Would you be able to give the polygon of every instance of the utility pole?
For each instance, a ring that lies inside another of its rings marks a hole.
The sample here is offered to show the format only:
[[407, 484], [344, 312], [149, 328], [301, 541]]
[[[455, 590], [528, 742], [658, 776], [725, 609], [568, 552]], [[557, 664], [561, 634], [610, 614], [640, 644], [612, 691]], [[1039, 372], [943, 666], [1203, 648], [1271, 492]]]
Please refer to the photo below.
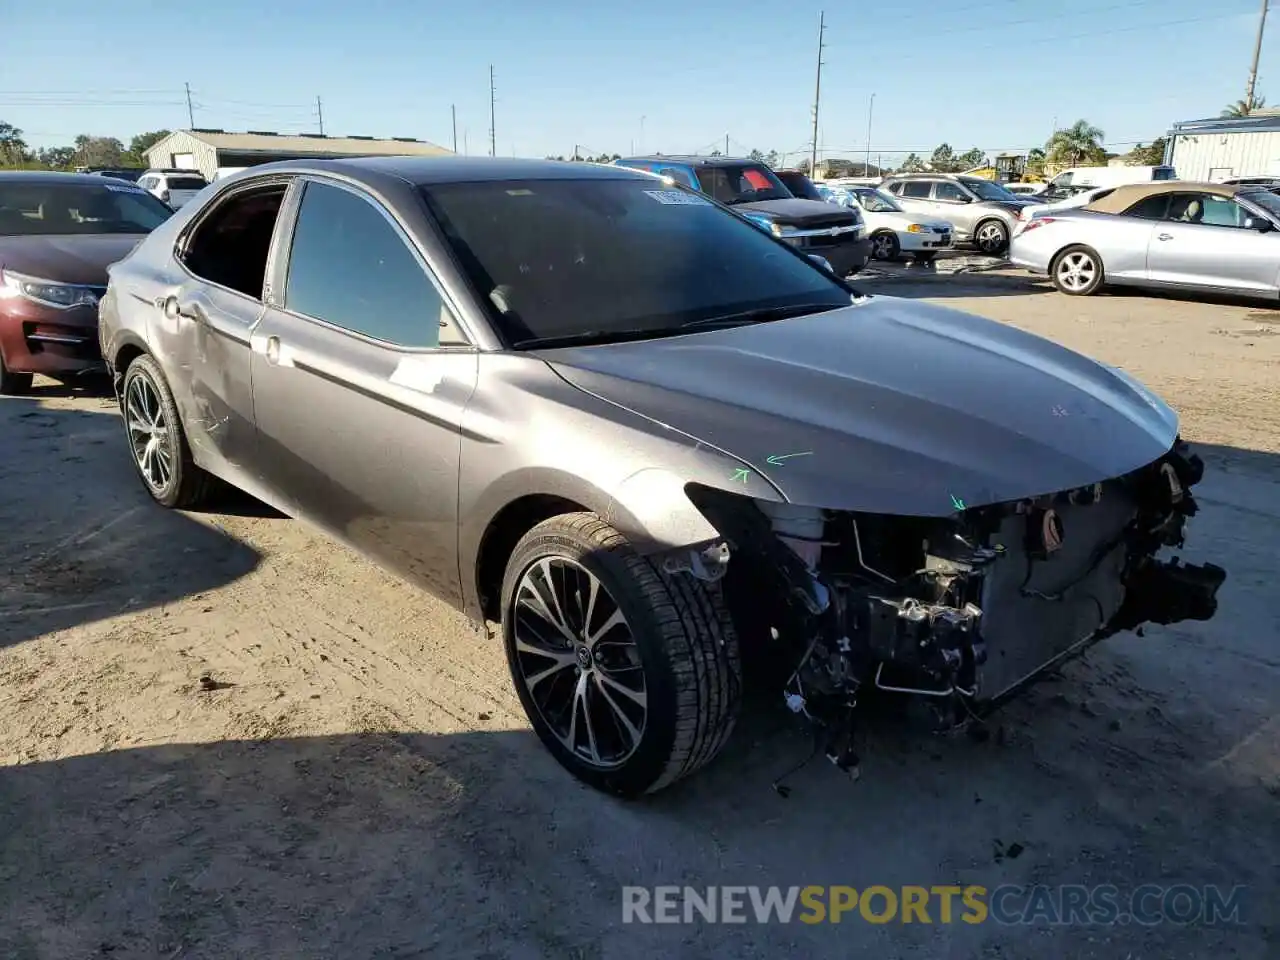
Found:
[[645, 148], [645, 122], [646, 118], [643, 114], [640, 118], [640, 152], [643, 153]]
[[324, 122], [323, 118], [321, 97], [317, 94], [316, 101], [316, 105], [319, 129], [319, 132], [322, 137], [324, 136]]
[[1259, 23], [1247, 85], [1245, 100], [1246, 106], [1251, 113], [1254, 107], [1255, 88], [1259, 63], [1263, 42], [1268, 5], [1268, 0], [1262, 0]]
[[813, 108], [813, 135], [811, 147], [811, 160], [809, 172], [810, 177], [816, 176], [816, 166], [818, 149], [819, 112], [820, 102], [822, 62], [822, 54], [824, 47], [825, 25], [825, 11], [820, 13], [819, 35], [815, 89], [815, 96]]
[[869, 172], [871, 148], [871, 142], [872, 120], [875, 96], [873, 92], [870, 97], [868, 116], [866, 146], [866, 154], [864, 166], [864, 176], [869, 176]]
[[727, 133], [725, 136], [725, 147], [724, 154], [726, 157], [729, 156], [729, 146], [730, 138]]
[[184, 84], [186, 96], [186, 101], [188, 110], [189, 124], [189, 128], [194, 128], [194, 119], [191, 95], [190, 86], [189, 82]]
[[496, 157], [496, 141], [495, 114], [496, 96], [494, 82], [494, 68], [490, 64], [490, 112], [491, 116], [490, 129], [490, 157]]
[[452, 131], [453, 147], [453, 151], [456, 155], [458, 146], [457, 139], [456, 108], [456, 105], [451, 105]]

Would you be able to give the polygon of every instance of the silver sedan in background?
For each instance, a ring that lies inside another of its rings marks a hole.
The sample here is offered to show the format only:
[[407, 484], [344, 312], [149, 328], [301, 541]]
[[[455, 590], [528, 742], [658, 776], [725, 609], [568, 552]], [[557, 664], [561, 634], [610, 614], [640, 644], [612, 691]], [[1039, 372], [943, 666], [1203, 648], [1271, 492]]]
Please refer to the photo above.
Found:
[[1253, 185], [1241, 186], [1183, 181], [1164, 181], [1122, 186], [1080, 208], [1048, 212], [1020, 223], [1011, 244], [1010, 261], [1037, 273], [1049, 275], [1059, 291], [1071, 295], [1090, 295], [1109, 283], [1187, 289], [1274, 297], [1280, 294], [1280, 196]]

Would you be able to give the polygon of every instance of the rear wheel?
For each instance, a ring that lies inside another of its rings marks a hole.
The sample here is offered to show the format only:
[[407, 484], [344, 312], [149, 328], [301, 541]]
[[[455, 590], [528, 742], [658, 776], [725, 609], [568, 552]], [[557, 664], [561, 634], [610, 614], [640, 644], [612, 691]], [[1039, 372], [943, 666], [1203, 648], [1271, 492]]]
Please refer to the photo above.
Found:
[[1009, 230], [1002, 221], [995, 219], [990, 219], [980, 223], [975, 230], [974, 238], [975, 244], [982, 253], [993, 256], [1001, 253], [1007, 248], [1009, 240]]
[[892, 260], [897, 258], [900, 252], [900, 244], [895, 234], [891, 231], [882, 231], [873, 235], [871, 239], [871, 255], [873, 259], [884, 260]]
[[122, 412], [135, 468], [146, 489], [156, 501], [167, 507], [188, 508], [197, 506], [207, 498], [211, 477], [194, 463], [183, 430], [175, 401], [160, 368], [150, 356], [142, 355], [133, 360], [126, 372], [122, 388]]
[[1088, 247], [1080, 246], [1072, 246], [1062, 251], [1056, 256], [1050, 269], [1052, 280], [1055, 286], [1060, 292], [1072, 296], [1085, 296], [1093, 294], [1101, 287], [1104, 277], [1102, 262], [1097, 253]]
[[502, 590], [502, 628], [508, 662], [516, 689], [535, 732], [563, 767], [593, 787], [628, 798], [657, 791], [711, 762], [727, 741], [737, 717], [741, 690], [741, 670], [737, 641], [718, 586], [681, 574], [670, 575], [636, 552], [624, 536], [593, 513], [575, 513], [552, 518], [533, 528], [518, 544], [509, 560]]
[[21, 395], [29, 392], [33, 381], [33, 375], [29, 373], [18, 373], [11, 371], [6, 365], [2, 353], [0, 353], [0, 395]]

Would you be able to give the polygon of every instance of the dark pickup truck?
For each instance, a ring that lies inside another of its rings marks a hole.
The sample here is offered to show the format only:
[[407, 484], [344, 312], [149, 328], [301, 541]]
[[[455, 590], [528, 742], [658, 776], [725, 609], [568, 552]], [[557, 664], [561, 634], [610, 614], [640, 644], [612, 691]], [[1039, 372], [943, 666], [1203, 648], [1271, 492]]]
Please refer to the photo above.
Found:
[[776, 237], [810, 254], [824, 257], [838, 275], [847, 276], [861, 270], [869, 261], [870, 245], [864, 222], [857, 211], [814, 200], [796, 198], [766, 164], [750, 160], [721, 157], [654, 156], [619, 159], [614, 164], [654, 173], [702, 192], [730, 207]]

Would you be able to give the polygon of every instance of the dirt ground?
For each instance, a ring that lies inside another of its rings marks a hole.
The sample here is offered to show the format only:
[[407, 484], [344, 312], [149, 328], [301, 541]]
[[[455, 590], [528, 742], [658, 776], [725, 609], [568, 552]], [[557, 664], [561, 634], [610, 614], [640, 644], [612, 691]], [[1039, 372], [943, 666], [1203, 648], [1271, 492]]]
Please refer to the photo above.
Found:
[[[102, 396], [43, 381], [32, 398], [0, 400], [0, 958], [574, 958], [875, 956], [889, 958], [1275, 958], [1280, 940], [1280, 649], [1280, 310], [1124, 293], [1077, 301], [997, 274], [868, 281], [870, 290], [937, 301], [1019, 325], [1129, 370], [1172, 402], [1210, 466], [1184, 557], [1219, 561], [1230, 570], [1216, 620], [1113, 638], [1002, 712], [992, 739], [910, 737], [873, 724], [856, 784], [819, 758], [789, 777], [786, 799], [770, 783], [810, 754], [810, 739], [776, 703], [755, 704], [723, 759], [688, 783], [643, 803], [619, 803], [576, 785], [534, 740], [511, 691], [499, 644], [470, 631], [461, 618], [299, 524], [237, 499], [220, 514], [172, 514], [151, 505], [131, 471], [113, 404]], [[1247, 885], [1238, 926], [920, 924], [622, 925], [622, 885], [955, 884]]]

